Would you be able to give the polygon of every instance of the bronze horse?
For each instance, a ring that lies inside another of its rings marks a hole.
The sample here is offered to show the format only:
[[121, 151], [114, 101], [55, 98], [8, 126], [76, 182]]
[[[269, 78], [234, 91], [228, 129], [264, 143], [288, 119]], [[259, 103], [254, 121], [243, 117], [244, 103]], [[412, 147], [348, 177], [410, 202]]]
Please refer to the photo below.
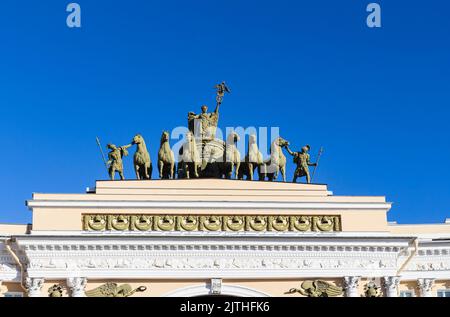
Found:
[[272, 143], [270, 149], [271, 154], [269, 159], [262, 164], [260, 169], [259, 180], [266, 180], [273, 181], [277, 179], [280, 172], [281, 172], [282, 176], [284, 182], [286, 182], [286, 158], [282, 151], [282, 148], [289, 145], [289, 142], [284, 139], [278, 136]]

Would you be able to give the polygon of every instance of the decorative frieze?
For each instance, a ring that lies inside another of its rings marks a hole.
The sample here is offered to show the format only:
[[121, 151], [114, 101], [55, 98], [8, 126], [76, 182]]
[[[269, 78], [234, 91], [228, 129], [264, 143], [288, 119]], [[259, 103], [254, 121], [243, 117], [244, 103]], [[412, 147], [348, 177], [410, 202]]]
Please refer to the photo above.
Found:
[[84, 214], [82, 219], [83, 225], [83, 230], [88, 231], [235, 231], [249, 231], [262, 232], [267, 231], [284, 232], [289, 231], [306, 232], [310, 231], [329, 232], [341, 231], [341, 219], [339, 215], [231, 215], [162, 215], [128, 214]]
[[359, 270], [364, 269], [379, 270], [396, 268], [395, 260], [370, 260], [354, 258], [346, 259], [334, 259], [318, 258], [302, 259], [297, 256], [287, 257], [269, 257], [269, 255], [259, 257], [247, 256], [233, 256], [227, 255], [209, 256], [200, 256], [193, 255], [185, 257], [175, 256], [158, 257], [144, 256], [128, 258], [118, 257], [103, 257], [54, 259], [35, 259], [30, 262], [29, 269], [65, 269], [69, 270], [104, 269], [151, 269], [155, 270], [162, 269], [215, 269], [219, 270], [226, 269], [297, 269], [314, 270], [325, 269], [348, 270], [352, 269]]

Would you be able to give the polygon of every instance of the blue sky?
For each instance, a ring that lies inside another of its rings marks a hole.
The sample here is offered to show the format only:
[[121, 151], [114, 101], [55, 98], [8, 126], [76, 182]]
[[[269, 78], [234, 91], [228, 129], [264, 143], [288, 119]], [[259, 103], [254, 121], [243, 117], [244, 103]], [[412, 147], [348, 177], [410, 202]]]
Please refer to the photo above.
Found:
[[[78, 1], [82, 9], [82, 29], [70, 29], [65, 25], [67, 0], [31, 1], [3, 0], [0, 9], [0, 133], [2, 148], [1, 163], [2, 169], [0, 222], [17, 223], [31, 222], [31, 214], [23, 204], [33, 192], [78, 193], [106, 176], [95, 140], [97, 135], [106, 143], [126, 144], [138, 131], [146, 138], [152, 158], [156, 159], [161, 131], [186, 124], [187, 111], [198, 111], [201, 103], [214, 104], [213, 85], [225, 79], [234, 92], [224, 100], [219, 126], [278, 126], [283, 137], [289, 140], [294, 150], [307, 143], [311, 145], [314, 159], [320, 145], [326, 149], [316, 176], [316, 182], [327, 183], [335, 195], [386, 195], [388, 201], [395, 202], [388, 218], [402, 223], [441, 222], [450, 215], [450, 149], [449, 145], [450, 89], [449, 1], [377, 1], [382, 7], [382, 29], [370, 29], [365, 25], [367, 0], [318, 1], [258, 1], [248, 0], [136, 1]], [[127, 178], [133, 178], [131, 155], [125, 164]], [[289, 158], [288, 180], [292, 179], [293, 165]]]

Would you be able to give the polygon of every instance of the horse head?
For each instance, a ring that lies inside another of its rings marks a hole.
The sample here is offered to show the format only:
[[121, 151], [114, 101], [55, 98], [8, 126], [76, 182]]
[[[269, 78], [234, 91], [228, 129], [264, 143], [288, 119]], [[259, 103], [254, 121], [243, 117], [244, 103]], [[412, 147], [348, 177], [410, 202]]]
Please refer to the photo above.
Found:
[[289, 146], [289, 142], [281, 137], [278, 137], [275, 141], [276, 144], [281, 147]]
[[239, 135], [235, 132], [234, 131], [230, 133], [227, 138], [227, 144], [234, 144], [240, 140], [240, 139]]
[[144, 143], [144, 140], [142, 136], [143, 135], [137, 134], [133, 137], [132, 143], [133, 145], [137, 144], [136, 145]]
[[167, 131], [163, 131], [163, 132], [161, 136], [160, 143], [162, 144], [168, 141], [169, 141], [169, 133]]

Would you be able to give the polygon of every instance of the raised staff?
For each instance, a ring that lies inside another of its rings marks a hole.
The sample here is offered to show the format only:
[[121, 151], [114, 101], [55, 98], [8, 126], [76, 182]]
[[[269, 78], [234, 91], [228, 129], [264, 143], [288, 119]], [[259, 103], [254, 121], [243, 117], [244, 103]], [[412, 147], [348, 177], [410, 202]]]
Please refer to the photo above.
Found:
[[323, 147], [321, 147], [318, 153], [316, 164], [313, 171], [311, 178], [311, 182], [312, 182], [319, 163], [320, 158], [323, 153]]

